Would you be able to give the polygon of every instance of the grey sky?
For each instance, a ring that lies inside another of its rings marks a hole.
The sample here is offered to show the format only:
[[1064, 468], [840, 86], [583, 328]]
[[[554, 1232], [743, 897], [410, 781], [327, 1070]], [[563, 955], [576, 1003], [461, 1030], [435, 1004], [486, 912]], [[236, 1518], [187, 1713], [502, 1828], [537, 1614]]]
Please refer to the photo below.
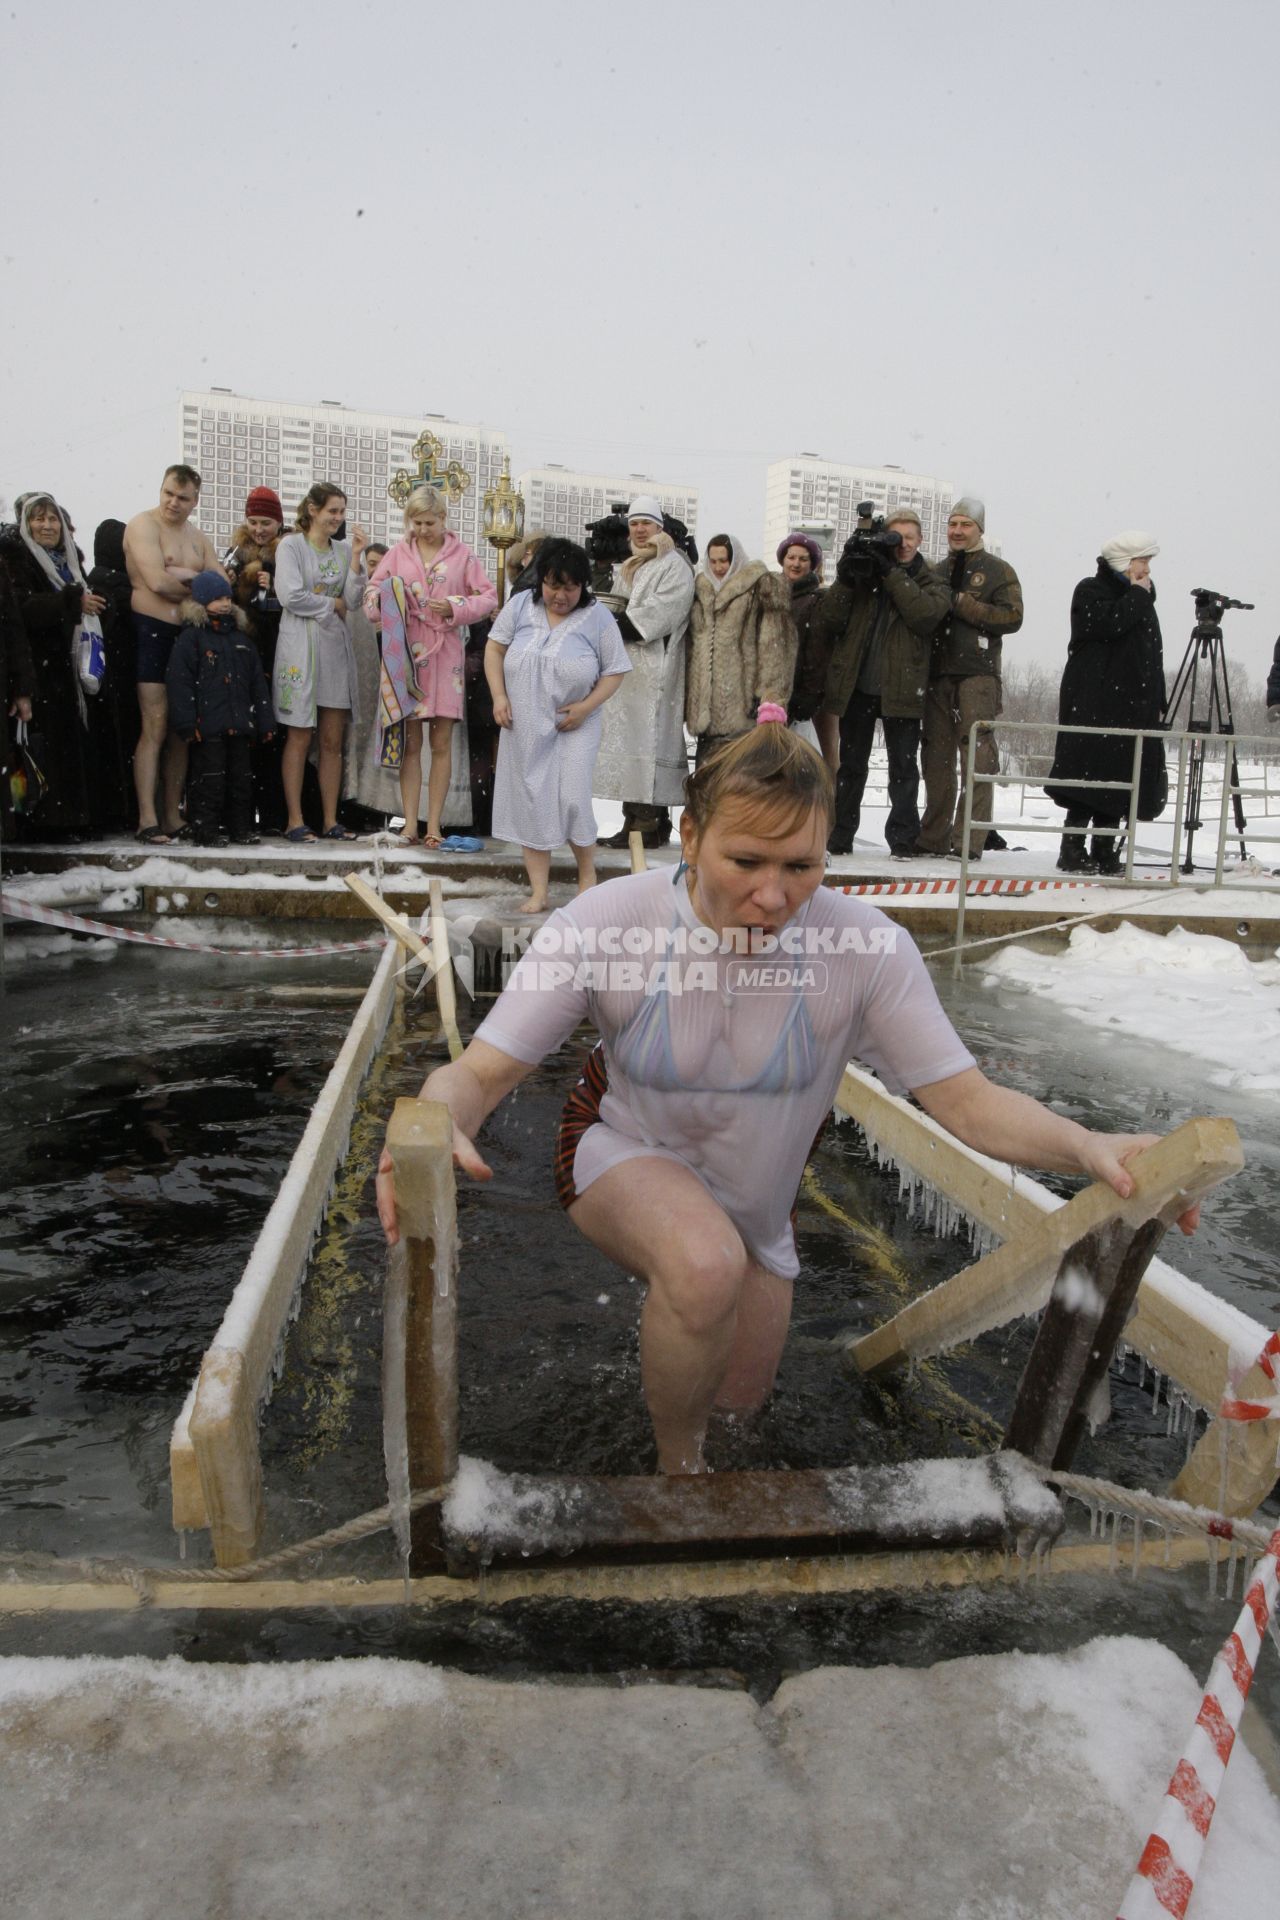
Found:
[[1182, 653], [1196, 584], [1258, 602], [1227, 627], [1229, 657], [1255, 676], [1265, 668], [1280, 620], [1276, 429], [1276, 9], [1259, 4], [1132, 0], [1060, 5], [647, 4], [293, 6], [67, 5], [58, 15], [20, 0], [0, 23], [0, 116], [7, 152], [1, 493], [54, 487], [90, 542], [96, 520], [149, 506], [174, 445], [179, 390], [215, 381], [253, 394], [475, 418], [508, 431], [515, 470], [548, 460], [691, 480], [702, 489], [702, 533], [725, 527], [759, 549], [767, 461], [799, 450], [938, 473], [988, 501], [988, 527], [1023, 578], [1029, 618], [1009, 655], [1062, 660], [1070, 592], [1111, 532], [1130, 525], [1154, 531], [1167, 658]]

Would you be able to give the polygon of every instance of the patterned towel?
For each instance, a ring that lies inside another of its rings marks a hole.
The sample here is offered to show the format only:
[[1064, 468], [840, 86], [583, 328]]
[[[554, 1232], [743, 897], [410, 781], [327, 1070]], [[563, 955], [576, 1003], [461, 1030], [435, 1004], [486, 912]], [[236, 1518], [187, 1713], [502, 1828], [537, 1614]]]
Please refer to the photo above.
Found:
[[392, 573], [381, 582], [379, 600], [382, 639], [378, 719], [374, 739], [375, 764], [380, 768], [398, 771], [403, 759], [404, 721], [418, 703], [420, 696], [407, 639], [407, 608], [404, 581]]

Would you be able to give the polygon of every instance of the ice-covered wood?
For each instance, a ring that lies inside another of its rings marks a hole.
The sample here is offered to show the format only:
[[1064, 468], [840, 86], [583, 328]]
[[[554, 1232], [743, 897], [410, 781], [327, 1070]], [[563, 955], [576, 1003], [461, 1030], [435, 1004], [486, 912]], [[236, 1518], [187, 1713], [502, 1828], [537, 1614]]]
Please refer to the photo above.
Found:
[[889, 1466], [827, 1470], [726, 1472], [706, 1475], [620, 1477], [503, 1475], [479, 1462], [464, 1461], [443, 1513], [450, 1558], [471, 1563], [534, 1558], [659, 1558], [693, 1551], [899, 1551], [1010, 1546], [1022, 1539], [1047, 1544], [1060, 1534], [1064, 1520], [1056, 1498], [1015, 1454], [968, 1460], [924, 1460]]
[[[384, 1351], [384, 1399], [403, 1407], [405, 1492], [409, 1495], [452, 1480], [458, 1465], [458, 1400], [456, 1295], [456, 1197], [452, 1158], [452, 1121], [444, 1104], [403, 1098], [397, 1100], [386, 1138], [394, 1168], [401, 1241], [388, 1284], [388, 1298], [396, 1294], [398, 1327], [388, 1318]], [[414, 1518], [410, 1530], [409, 1568], [416, 1573], [439, 1561], [438, 1510], [424, 1507]], [[392, 1435], [387, 1433], [389, 1480], [395, 1480], [400, 1457]]]
[[248, 1564], [261, 1529], [263, 1503], [261, 1462], [259, 1456], [256, 1400], [249, 1387], [246, 1355], [233, 1348], [215, 1346], [205, 1352], [188, 1426], [216, 1562], [221, 1568]]
[[[394, 999], [398, 960], [397, 948], [389, 942], [311, 1115], [210, 1348], [243, 1355], [244, 1366], [235, 1383], [255, 1427], [261, 1405], [269, 1394], [273, 1368], [347, 1139], [361, 1083], [380, 1042]], [[170, 1458], [173, 1523], [179, 1530], [206, 1527], [211, 1520], [200, 1489], [213, 1468], [197, 1463], [190, 1424], [199, 1390], [198, 1384], [185, 1403], [171, 1434]], [[233, 1419], [226, 1431], [240, 1431]]]
[[391, 907], [359, 873], [349, 873], [344, 876], [345, 883], [352, 893], [406, 950], [422, 961], [429, 970], [434, 965], [431, 948], [407, 922], [403, 914]]
[[1135, 1229], [1117, 1220], [1068, 1249], [1061, 1263], [1023, 1375], [1004, 1444], [1044, 1467], [1069, 1468], [1086, 1423], [1090, 1402], [1105, 1378], [1144, 1270], [1165, 1230], [1165, 1222], [1157, 1218]]
[[[1028, 1174], [980, 1154], [950, 1136], [918, 1108], [886, 1091], [872, 1075], [852, 1064], [845, 1071], [835, 1106], [857, 1122], [874, 1148], [906, 1174], [926, 1180], [967, 1215], [1005, 1240], [1016, 1229], [1067, 1204]], [[1173, 1380], [1202, 1407], [1215, 1409], [1222, 1397], [1230, 1366], [1243, 1367], [1259, 1352], [1271, 1329], [1156, 1257], [1139, 1287], [1136, 1315], [1125, 1328], [1124, 1343], [1145, 1357], [1158, 1372]]]
[[430, 883], [430, 916], [431, 946], [434, 968], [434, 982], [438, 1008], [451, 1059], [456, 1060], [462, 1056], [463, 1046], [457, 1023], [456, 992], [448, 936], [448, 925], [444, 910], [440, 877], [433, 876]]
[[873, 1374], [940, 1351], [1043, 1306], [1065, 1252], [1078, 1241], [1120, 1219], [1135, 1227], [1161, 1213], [1171, 1202], [1195, 1200], [1241, 1167], [1242, 1155], [1234, 1122], [1223, 1118], [1194, 1118], [1133, 1159], [1134, 1193], [1125, 1201], [1103, 1182], [1093, 1182], [1055, 1212], [1045, 1215], [990, 1254], [915, 1301], [873, 1333], [854, 1343], [849, 1352], [861, 1371]]
[[1025, 1176], [1011, 1181], [1009, 1168], [975, 1152], [947, 1132], [920, 1109], [889, 1093], [873, 1076], [854, 1066], [847, 1066], [836, 1096], [835, 1107], [857, 1121], [872, 1144], [886, 1157], [918, 1174], [973, 1219], [1005, 1241], [1018, 1231], [1030, 1229], [1053, 1204], [1053, 1196], [1032, 1194]]
[[[1252, 1515], [1275, 1486], [1277, 1475], [1277, 1442], [1275, 1421], [1237, 1422], [1214, 1418], [1171, 1487], [1172, 1495], [1193, 1505], [1208, 1506], [1235, 1518]], [[1274, 1382], [1256, 1365], [1243, 1376], [1238, 1392], [1240, 1398], [1269, 1398], [1274, 1392]]]
[[[488, 1608], [529, 1601], [668, 1602], [754, 1597], [781, 1598], [873, 1591], [955, 1587], [1025, 1580], [1030, 1567], [1021, 1555], [998, 1551], [928, 1549], [914, 1552], [774, 1556], [598, 1565], [515, 1566], [465, 1578], [439, 1574], [412, 1579], [363, 1579], [347, 1576], [292, 1579], [280, 1576], [213, 1586], [175, 1576], [148, 1582], [145, 1596], [128, 1583], [85, 1580], [13, 1579], [0, 1583], [0, 1614], [122, 1612], [145, 1606], [174, 1611], [270, 1611], [324, 1607], [347, 1610], [445, 1606], [481, 1602]], [[1210, 1556], [1209, 1541], [1148, 1533], [1134, 1548], [1124, 1545], [1124, 1568], [1163, 1569], [1203, 1564]], [[1031, 1564], [1036, 1575], [1097, 1575], [1116, 1570], [1116, 1545], [1089, 1542], [1058, 1546]]]
[[[947, 1135], [932, 1119], [906, 1101], [888, 1093], [873, 1076], [853, 1064], [846, 1069], [835, 1105], [860, 1125], [874, 1149], [905, 1171], [926, 1180], [967, 1215], [1003, 1238], [1066, 1204], [1025, 1173], [993, 1161]], [[1232, 1373], [1240, 1375], [1260, 1351], [1270, 1332], [1263, 1324], [1155, 1257], [1139, 1285], [1135, 1314], [1124, 1329], [1124, 1343], [1197, 1404], [1213, 1413], [1221, 1401]], [[1222, 1422], [1214, 1419], [1173, 1488], [1178, 1498], [1238, 1515], [1254, 1512], [1276, 1481], [1275, 1444], [1270, 1422], [1235, 1428], [1224, 1440]], [[1239, 1389], [1245, 1397], [1266, 1390], [1265, 1376], [1254, 1368]]]

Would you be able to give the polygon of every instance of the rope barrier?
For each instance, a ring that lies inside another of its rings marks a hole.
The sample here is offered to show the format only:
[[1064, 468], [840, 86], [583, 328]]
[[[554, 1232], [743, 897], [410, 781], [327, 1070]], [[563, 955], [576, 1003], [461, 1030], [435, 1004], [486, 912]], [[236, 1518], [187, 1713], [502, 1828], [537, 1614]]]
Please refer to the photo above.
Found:
[[[1040, 923], [973, 941], [967, 941], [947, 948], [933, 949], [923, 956], [928, 963], [960, 953], [967, 955], [980, 949], [1013, 940], [1084, 925], [1103, 917], [1110, 917], [1118, 911], [1113, 893], [1111, 904], [1086, 914], [1074, 914], [1049, 923]], [[1153, 894], [1125, 900], [1125, 911], [1131, 911], [1168, 898], [1167, 894]]]
[[1049, 1469], [1037, 1469], [1044, 1480], [1087, 1506], [1124, 1513], [1140, 1522], [1148, 1521], [1189, 1536], [1201, 1535], [1261, 1553], [1266, 1550], [1272, 1537], [1271, 1529], [1243, 1519], [1234, 1519], [1212, 1510], [1085, 1475]]
[[[372, 1536], [391, 1527], [394, 1515], [389, 1505], [368, 1512], [345, 1523], [246, 1564], [232, 1568], [189, 1569], [184, 1566], [97, 1559], [70, 1561], [48, 1554], [3, 1555], [11, 1571], [54, 1569], [61, 1575], [72, 1575], [102, 1584], [129, 1584], [144, 1603], [152, 1602], [154, 1582], [171, 1581], [189, 1584], [222, 1584], [246, 1582], [273, 1574], [300, 1560]], [[410, 1517], [425, 1506], [440, 1503], [448, 1489], [439, 1486], [412, 1495], [405, 1510]]]
[[17, 919], [125, 943], [132, 943], [186, 952], [248, 958], [279, 959], [309, 958], [381, 949], [385, 943], [381, 935], [353, 942], [317, 944], [305, 947], [263, 947], [241, 948], [191, 942], [88, 919], [25, 899], [12, 893], [0, 891], [0, 912], [6, 918]]

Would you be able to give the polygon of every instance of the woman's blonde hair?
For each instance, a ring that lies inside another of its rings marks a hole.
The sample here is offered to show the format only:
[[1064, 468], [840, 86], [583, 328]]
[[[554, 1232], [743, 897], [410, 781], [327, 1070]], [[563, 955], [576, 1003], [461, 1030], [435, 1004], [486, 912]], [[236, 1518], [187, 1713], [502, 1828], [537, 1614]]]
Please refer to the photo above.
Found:
[[796, 733], [779, 724], [766, 724], [752, 729], [718, 749], [684, 780], [685, 806], [700, 835], [717, 814], [733, 802], [747, 811], [765, 815], [772, 825], [765, 837], [782, 837], [800, 830], [816, 807], [825, 814], [829, 828], [834, 818], [835, 798], [832, 777], [824, 759]]
[[404, 525], [407, 531], [415, 514], [426, 513], [437, 515], [443, 520], [447, 518], [448, 502], [446, 494], [441, 490], [424, 484], [413, 489], [405, 503], [404, 512]]

